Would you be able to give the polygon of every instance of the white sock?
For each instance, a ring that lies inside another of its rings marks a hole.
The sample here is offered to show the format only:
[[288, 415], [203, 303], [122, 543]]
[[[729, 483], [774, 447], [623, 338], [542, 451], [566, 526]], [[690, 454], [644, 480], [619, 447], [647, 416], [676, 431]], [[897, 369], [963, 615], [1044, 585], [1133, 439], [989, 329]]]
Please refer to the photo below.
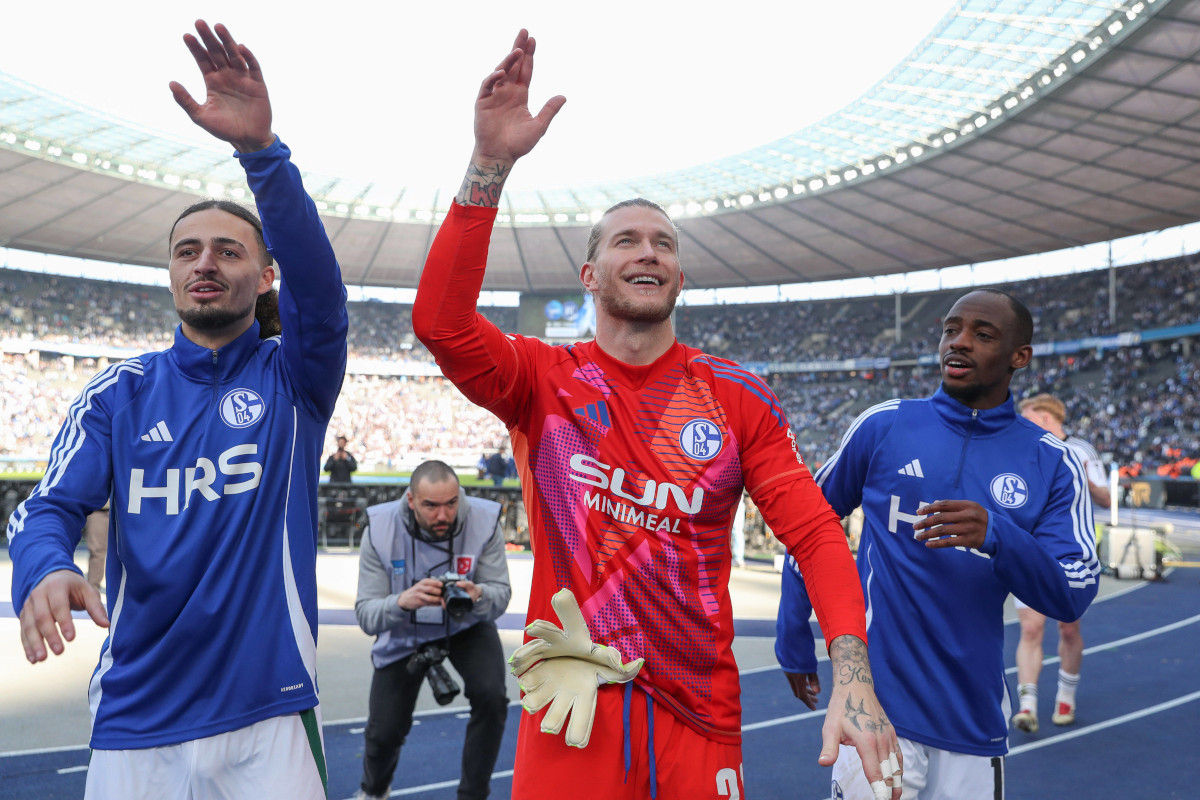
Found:
[[1038, 701], [1038, 689], [1037, 684], [1020, 684], [1018, 688], [1019, 710], [1023, 712], [1026, 711], [1036, 713]]
[[1058, 682], [1056, 699], [1056, 703], [1066, 703], [1073, 706], [1075, 705], [1076, 691], [1081, 677], [1078, 673], [1072, 674], [1059, 669], [1058, 674]]

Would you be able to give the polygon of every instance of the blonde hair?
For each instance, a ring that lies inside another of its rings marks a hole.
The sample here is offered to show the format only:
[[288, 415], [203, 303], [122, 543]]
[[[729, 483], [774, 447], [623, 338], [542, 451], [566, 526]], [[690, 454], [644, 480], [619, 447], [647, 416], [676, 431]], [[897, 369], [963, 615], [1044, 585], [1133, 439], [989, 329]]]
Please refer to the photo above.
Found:
[[1047, 412], [1061, 424], [1065, 422], [1066, 410], [1062, 401], [1052, 395], [1043, 393], [1024, 399], [1019, 403], [1018, 410], [1021, 414], [1028, 410]]

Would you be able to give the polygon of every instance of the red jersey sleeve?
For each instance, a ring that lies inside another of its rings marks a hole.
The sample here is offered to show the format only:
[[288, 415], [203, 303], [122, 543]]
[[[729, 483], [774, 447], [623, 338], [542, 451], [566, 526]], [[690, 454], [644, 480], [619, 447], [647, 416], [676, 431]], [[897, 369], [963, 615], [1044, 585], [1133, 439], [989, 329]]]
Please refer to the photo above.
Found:
[[773, 533], [797, 560], [828, 646], [839, 635], [852, 635], [866, 642], [865, 607], [860, 581], [839, 518], [826, 501], [798, 451], [796, 441], [777, 398], [762, 379], [734, 363], [704, 355], [711, 366], [739, 443], [745, 486]]
[[529, 370], [523, 368], [523, 338], [507, 335], [477, 312], [476, 306], [484, 277], [491, 234], [497, 212], [494, 208], [462, 206], [455, 202], [439, 230], [425, 263], [412, 312], [414, 333], [433, 355], [445, 375], [473, 402], [489, 410], [511, 428], [530, 393]]

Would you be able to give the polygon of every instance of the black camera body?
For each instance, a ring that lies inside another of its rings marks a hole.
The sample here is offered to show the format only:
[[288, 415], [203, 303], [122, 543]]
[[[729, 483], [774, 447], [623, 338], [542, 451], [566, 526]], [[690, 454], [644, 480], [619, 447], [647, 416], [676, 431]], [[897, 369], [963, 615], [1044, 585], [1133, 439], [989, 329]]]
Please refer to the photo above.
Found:
[[443, 661], [449, 652], [438, 642], [426, 642], [408, 660], [406, 667], [410, 674], [415, 675], [424, 670], [435, 700], [440, 705], [447, 705], [459, 694], [460, 688], [443, 666]]
[[432, 577], [442, 583], [442, 593], [446, 610], [450, 617], [456, 620], [460, 619], [474, 609], [474, 601], [466, 590], [456, 584], [466, 578], [454, 572], [447, 572], [442, 575]]

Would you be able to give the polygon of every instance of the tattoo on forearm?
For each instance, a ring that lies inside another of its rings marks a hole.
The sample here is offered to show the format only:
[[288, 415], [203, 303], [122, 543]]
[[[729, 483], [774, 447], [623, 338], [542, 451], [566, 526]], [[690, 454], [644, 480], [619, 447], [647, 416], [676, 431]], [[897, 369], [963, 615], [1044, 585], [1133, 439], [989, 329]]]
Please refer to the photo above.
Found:
[[840, 636], [833, 641], [830, 652], [837, 680], [842, 685], [853, 683], [859, 683], [869, 686], [873, 686], [873, 680], [868, 660], [866, 647], [861, 640], [851, 636]]
[[456, 198], [459, 204], [493, 208], [498, 206], [502, 188], [511, 169], [511, 165], [496, 164], [489, 168], [481, 168], [471, 163]]

